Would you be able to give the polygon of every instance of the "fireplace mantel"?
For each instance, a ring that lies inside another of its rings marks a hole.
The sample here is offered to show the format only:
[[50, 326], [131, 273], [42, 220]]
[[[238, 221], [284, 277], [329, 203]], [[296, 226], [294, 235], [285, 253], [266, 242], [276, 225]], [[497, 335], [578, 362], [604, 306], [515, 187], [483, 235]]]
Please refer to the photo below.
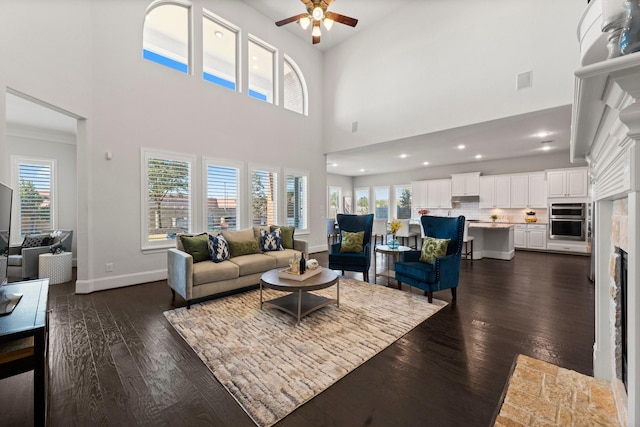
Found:
[[[637, 146], [640, 139], [640, 52], [603, 61], [582, 67], [576, 70], [570, 153], [572, 162], [585, 160], [589, 163], [592, 188], [592, 197], [595, 202], [594, 242], [596, 307], [595, 311], [594, 376], [612, 381], [615, 396], [618, 390], [617, 401], [620, 419], [623, 425], [633, 426], [640, 425], [640, 291], [637, 286], [640, 281], [637, 267], [640, 263], [640, 192], [640, 151]], [[624, 199], [628, 210], [627, 230], [629, 263], [628, 272], [629, 287], [628, 316], [628, 374], [629, 382], [627, 393], [618, 384], [615, 374], [615, 345], [611, 344], [613, 308], [610, 291], [610, 263], [614, 245], [612, 236], [621, 231], [612, 227], [614, 201]]]

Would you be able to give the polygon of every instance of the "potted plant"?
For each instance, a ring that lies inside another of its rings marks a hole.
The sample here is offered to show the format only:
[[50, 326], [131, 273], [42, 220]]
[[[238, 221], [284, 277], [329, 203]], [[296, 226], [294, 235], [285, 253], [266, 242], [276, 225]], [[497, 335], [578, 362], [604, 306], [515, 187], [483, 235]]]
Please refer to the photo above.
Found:
[[496, 221], [498, 217], [499, 216], [495, 214], [491, 214], [493, 215], [490, 215], [490, 219], [491, 218], [493, 222], [497, 222]]

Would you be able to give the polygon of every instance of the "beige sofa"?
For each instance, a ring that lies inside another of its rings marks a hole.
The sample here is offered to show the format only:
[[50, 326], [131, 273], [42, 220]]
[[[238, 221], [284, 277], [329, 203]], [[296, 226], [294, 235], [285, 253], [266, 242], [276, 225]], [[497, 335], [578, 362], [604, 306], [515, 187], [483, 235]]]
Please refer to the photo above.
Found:
[[[284, 250], [255, 253], [237, 256], [233, 256], [233, 249], [229, 259], [216, 263], [210, 260], [194, 262], [193, 256], [185, 251], [179, 234], [176, 238], [176, 248], [168, 249], [168, 282], [174, 298], [176, 293], [186, 300], [188, 309], [192, 303], [223, 293], [254, 286], [259, 284], [262, 273], [275, 268], [286, 268], [290, 259], [295, 255], [299, 258], [302, 252], [308, 255], [307, 242], [300, 240], [293, 239], [293, 248], [288, 248]], [[231, 246], [234, 242], [242, 243], [250, 239], [259, 240], [261, 227], [271, 232], [271, 226], [263, 226], [238, 231], [226, 232], [221, 233]]]

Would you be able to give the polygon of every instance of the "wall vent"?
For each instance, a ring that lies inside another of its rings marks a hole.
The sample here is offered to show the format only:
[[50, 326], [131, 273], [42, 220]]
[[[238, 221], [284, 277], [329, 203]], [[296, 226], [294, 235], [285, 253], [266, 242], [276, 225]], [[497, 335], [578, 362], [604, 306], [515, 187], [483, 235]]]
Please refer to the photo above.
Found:
[[532, 85], [532, 71], [526, 71], [528, 72], [521, 73], [517, 75], [517, 90], [521, 90], [526, 88], [530, 88]]
[[354, 133], [358, 131], [358, 121], [354, 121], [353, 123], [352, 121], [352, 133]]

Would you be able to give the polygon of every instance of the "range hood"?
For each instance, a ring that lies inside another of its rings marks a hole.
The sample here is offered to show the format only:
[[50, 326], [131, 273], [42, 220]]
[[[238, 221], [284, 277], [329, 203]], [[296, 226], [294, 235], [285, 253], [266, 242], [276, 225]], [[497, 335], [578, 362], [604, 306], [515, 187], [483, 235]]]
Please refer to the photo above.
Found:
[[479, 195], [468, 195], [464, 196], [452, 196], [451, 198], [451, 202], [465, 203], [478, 202], [479, 200]]

